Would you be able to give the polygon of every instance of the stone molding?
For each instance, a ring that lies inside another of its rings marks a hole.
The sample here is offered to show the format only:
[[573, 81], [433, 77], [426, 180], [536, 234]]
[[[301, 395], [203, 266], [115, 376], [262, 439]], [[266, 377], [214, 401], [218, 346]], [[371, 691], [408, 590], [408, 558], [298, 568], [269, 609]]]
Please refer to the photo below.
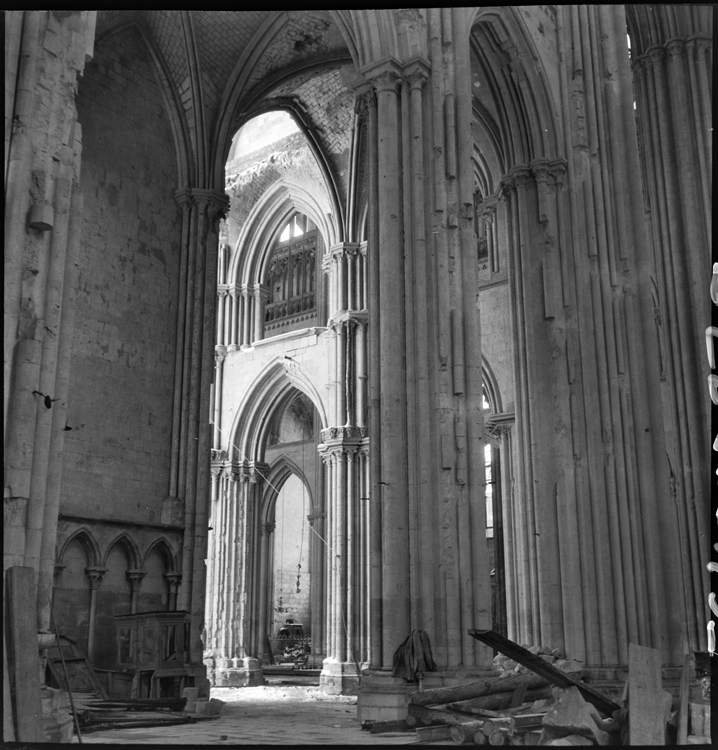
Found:
[[266, 480], [270, 468], [268, 464], [261, 462], [254, 462], [246, 463], [227, 460], [227, 451], [215, 451], [213, 448], [212, 453], [224, 454], [224, 459], [217, 459], [217, 461], [212, 467], [212, 473], [219, 478], [226, 478], [232, 481], [248, 482], [253, 484], [260, 483]]
[[322, 440], [325, 443], [336, 440], [348, 440], [365, 439], [368, 435], [368, 427], [346, 426], [340, 427], [330, 427], [321, 430]]

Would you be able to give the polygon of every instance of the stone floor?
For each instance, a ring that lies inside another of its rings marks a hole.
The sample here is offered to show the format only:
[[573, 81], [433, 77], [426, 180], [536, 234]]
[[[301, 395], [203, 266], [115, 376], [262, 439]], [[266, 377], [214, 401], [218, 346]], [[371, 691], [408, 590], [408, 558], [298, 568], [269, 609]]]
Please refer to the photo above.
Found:
[[[225, 702], [220, 716], [215, 719], [205, 719], [189, 725], [177, 725], [169, 727], [114, 730], [88, 734], [83, 737], [83, 744], [115, 744], [218, 745], [328, 745], [400, 745], [416, 743], [415, 732], [397, 732], [374, 734], [362, 730], [356, 716], [356, 697], [324, 695], [318, 687], [298, 684], [290, 679], [272, 678], [267, 686], [242, 688], [213, 688], [210, 696]], [[436, 744], [453, 744], [448, 741]]]

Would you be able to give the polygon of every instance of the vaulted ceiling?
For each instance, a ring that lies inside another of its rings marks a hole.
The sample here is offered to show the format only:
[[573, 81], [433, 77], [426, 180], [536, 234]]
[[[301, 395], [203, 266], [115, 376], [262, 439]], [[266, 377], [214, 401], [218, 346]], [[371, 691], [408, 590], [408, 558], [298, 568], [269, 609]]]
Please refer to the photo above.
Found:
[[198, 187], [216, 188], [223, 178], [224, 161], [232, 137], [243, 123], [257, 113], [279, 106], [294, 109], [330, 166], [340, 193], [345, 193], [354, 99], [352, 84], [356, 77], [346, 30], [342, 33], [332, 15], [324, 11], [98, 11], [96, 46], [110, 35], [130, 31], [139, 36], [147, 54], [153, 61], [160, 81], [185, 145], [188, 180]]

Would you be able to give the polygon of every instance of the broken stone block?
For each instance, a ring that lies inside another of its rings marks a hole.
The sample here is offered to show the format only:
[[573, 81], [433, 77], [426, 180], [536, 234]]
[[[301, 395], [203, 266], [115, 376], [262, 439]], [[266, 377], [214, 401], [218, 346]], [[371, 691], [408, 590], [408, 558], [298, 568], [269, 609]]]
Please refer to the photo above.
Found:
[[562, 650], [560, 648], [556, 648], [551, 651], [551, 654], [558, 659], [562, 659], [564, 658], [564, 654]]
[[220, 712], [221, 705], [211, 700], [204, 704], [204, 715], [209, 716], [218, 716]]
[[511, 659], [507, 659], [503, 664], [504, 669], [512, 671], [517, 666], [517, 662]]
[[188, 702], [197, 702], [199, 695], [199, 688], [184, 688], [182, 692], [182, 697], [186, 698]]
[[540, 652], [540, 648], [537, 646], [532, 646], [528, 648], [529, 652], [534, 655], [538, 655]]
[[193, 713], [200, 715], [205, 715], [207, 711], [208, 701], [196, 701], [195, 706]]
[[185, 705], [183, 710], [186, 712], [193, 713], [195, 712], [196, 702], [194, 701], [187, 701]]
[[580, 734], [593, 740], [597, 732], [601, 732], [597, 727], [586, 702], [581, 695], [577, 687], [571, 687], [557, 691], [556, 702], [553, 708], [544, 716], [542, 724], [546, 734], [552, 737], [557, 737], [574, 734]]

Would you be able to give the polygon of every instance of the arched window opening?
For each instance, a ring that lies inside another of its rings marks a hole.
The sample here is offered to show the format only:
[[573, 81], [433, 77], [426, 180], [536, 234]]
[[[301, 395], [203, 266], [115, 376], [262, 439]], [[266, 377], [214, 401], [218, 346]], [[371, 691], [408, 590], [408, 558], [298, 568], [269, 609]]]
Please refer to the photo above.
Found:
[[492, 428], [489, 416], [496, 411], [490, 402], [487, 388], [483, 387], [482, 404], [485, 422], [489, 426], [484, 450], [486, 520], [486, 535], [489, 558], [491, 591], [492, 597], [492, 629], [505, 635], [507, 634], [507, 623], [505, 597], [505, 576], [502, 499], [501, 490], [501, 455], [499, 434]]
[[317, 314], [315, 292], [317, 241], [317, 228], [307, 216], [296, 212], [284, 227], [273, 249], [264, 283], [268, 290], [268, 298], [265, 308], [265, 334], [280, 329], [291, 330], [287, 327], [298, 322], [302, 328], [316, 323]]

